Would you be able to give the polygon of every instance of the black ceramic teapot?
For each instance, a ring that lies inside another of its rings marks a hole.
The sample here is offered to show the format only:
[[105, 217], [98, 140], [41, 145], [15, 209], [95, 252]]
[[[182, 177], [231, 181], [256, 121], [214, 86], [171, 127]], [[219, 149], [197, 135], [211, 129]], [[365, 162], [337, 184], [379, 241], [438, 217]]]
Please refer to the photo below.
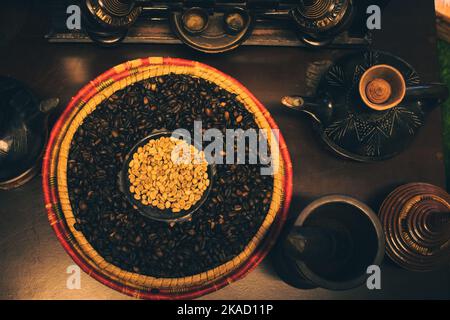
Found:
[[393, 55], [377, 51], [365, 51], [345, 56], [337, 61], [320, 77], [315, 96], [310, 97], [288, 96], [282, 98], [282, 102], [285, 106], [309, 115], [313, 118], [314, 127], [327, 146], [335, 152], [344, 157], [359, 161], [368, 162], [383, 160], [394, 156], [407, 147], [425, 121], [425, 114], [428, 109], [444, 101], [449, 94], [446, 85], [437, 83], [427, 84], [422, 83], [417, 73], [408, 63]]
[[9, 189], [20, 186], [29, 180], [38, 172], [39, 164], [39, 160], [44, 152], [44, 148], [48, 134], [47, 121], [49, 112], [55, 108], [58, 104], [59, 100], [55, 98], [40, 102], [29, 89], [19, 82], [9, 77], [0, 77], [0, 189]]

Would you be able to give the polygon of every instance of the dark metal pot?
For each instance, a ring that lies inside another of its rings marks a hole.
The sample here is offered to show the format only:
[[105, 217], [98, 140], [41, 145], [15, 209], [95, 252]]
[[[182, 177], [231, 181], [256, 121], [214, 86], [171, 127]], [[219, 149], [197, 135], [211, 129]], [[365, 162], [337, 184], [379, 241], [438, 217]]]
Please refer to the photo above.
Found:
[[17, 187], [25, 183], [33, 177], [39, 170], [39, 161], [43, 154], [48, 135], [47, 121], [49, 112], [57, 106], [59, 101], [58, 99], [51, 99], [40, 102], [31, 91], [18, 81], [8, 77], [0, 77], [0, 189], [9, 189]]
[[353, 198], [341, 195], [332, 195], [318, 199], [305, 208], [295, 222], [292, 228], [280, 241], [275, 252], [275, 266], [282, 279], [290, 285], [300, 288], [311, 288], [320, 287], [332, 290], [346, 290], [362, 285], [367, 279], [367, 268], [372, 265], [380, 265], [384, 256], [385, 239], [381, 224], [376, 215], [368, 206]]

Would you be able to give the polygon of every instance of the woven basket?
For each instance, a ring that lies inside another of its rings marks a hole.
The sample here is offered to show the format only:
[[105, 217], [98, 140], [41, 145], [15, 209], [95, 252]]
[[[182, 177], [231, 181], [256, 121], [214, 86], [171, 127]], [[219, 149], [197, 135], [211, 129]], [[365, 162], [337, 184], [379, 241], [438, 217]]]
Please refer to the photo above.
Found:
[[243, 277], [260, 263], [274, 243], [285, 221], [292, 193], [292, 167], [287, 147], [281, 134], [276, 141], [267, 136], [272, 151], [278, 146], [279, 156], [272, 159], [278, 164], [279, 170], [274, 176], [274, 186], [272, 200], [269, 210], [259, 230], [241, 253], [233, 259], [215, 268], [197, 275], [180, 278], [158, 278], [125, 271], [103, 259], [89, 243], [81, 232], [74, 229], [75, 220], [69, 198], [67, 183], [67, 166], [71, 140], [84, 119], [103, 101], [115, 92], [141, 80], [172, 73], [186, 74], [208, 80], [234, 94], [254, 116], [259, 127], [266, 129], [278, 129], [270, 114], [252, 94], [237, 81], [215, 69], [200, 63], [180, 59], [151, 57], [151, 58], [133, 60], [117, 66], [104, 73], [84, 87], [71, 101], [53, 129], [44, 159], [43, 170], [43, 183], [45, 203], [50, 223], [64, 248], [78, 265], [87, 273], [104, 284], [114, 289], [137, 298], [158, 299], [181, 299], [194, 298], [219, 289], [232, 282]]

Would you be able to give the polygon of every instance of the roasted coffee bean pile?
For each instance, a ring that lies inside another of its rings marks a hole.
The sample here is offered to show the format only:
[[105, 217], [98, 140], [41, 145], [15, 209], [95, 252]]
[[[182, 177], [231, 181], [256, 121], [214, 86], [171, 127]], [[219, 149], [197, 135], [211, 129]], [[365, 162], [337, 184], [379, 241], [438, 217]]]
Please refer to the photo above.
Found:
[[125, 270], [157, 277], [180, 277], [201, 273], [229, 261], [242, 251], [258, 230], [268, 211], [272, 197], [273, 177], [260, 174], [261, 165], [217, 165], [217, 172], [212, 189], [206, 201], [189, 221], [169, 224], [152, 220], [143, 216], [131, 206], [117, 186], [117, 177], [122, 167], [126, 155], [136, 143], [156, 130], [184, 128], [193, 132], [193, 120], [203, 120], [203, 129], [216, 128], [225, 133], [225, 128], [258, 128], [253, 116], [232, 94], [205, 80], [183, 75], [172, 74], [139, 82], [115, 93], [87, 117], [74, 136], [70, 150], [68, 168], [68, 185], [70, 200], [76, 220], [75, 228], [83, 233], [92, 246], [109, 262]]

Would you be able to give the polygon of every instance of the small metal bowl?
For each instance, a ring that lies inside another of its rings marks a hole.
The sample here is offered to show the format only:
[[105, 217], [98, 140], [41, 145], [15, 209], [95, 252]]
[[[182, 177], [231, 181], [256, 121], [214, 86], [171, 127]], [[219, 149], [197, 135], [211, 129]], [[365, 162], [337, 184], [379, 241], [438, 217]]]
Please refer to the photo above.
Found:
[[245, 10], [236, 7], [226, 12], [223, 17], [223, 21], [224, 27], [228, 34], [232, 35], [236, 35], [240, 33], [247, 28], [250, 22], [250, 18], [249, 13]]
[[191, 35], [196, 35], [201, 33], [208, 27], [209, 19], [208, 12], [201, 8], [195, 7], [187, 10], [183, 13], [181, 18], [182, 24], [184, 30]]
[[[155, 140], [164, 137], [171, 137], [173, 132], [167, 131], [160, 131], [151, 134], [138, 142], [128, 153], [118, 178], [118, 183], [120, 191], [124, 194], [129, 202], [144, 216], [154, 220], [168, 222], [166, 223], [178, 222], [187, 220], [201, 207], [208, 197], [212, 187], [216, 173], [216, 168], [214, 164], [208, 164], [207, 172], [210, 183], [208, 187], [204, 192], [200, 200], [197, 201], [189, 210], [185, 210], [175, 213], [168, 209], [161, 210], [150, 205], [143, 205], [140, 201], [135, 199], [129, 190], [131, 184], [128, 178], [128, 174], [129, 164], [138, 148], [144, 146], [151, 140]], [[201, 146], [194, 145], [197, 149], [201, 151]]]

